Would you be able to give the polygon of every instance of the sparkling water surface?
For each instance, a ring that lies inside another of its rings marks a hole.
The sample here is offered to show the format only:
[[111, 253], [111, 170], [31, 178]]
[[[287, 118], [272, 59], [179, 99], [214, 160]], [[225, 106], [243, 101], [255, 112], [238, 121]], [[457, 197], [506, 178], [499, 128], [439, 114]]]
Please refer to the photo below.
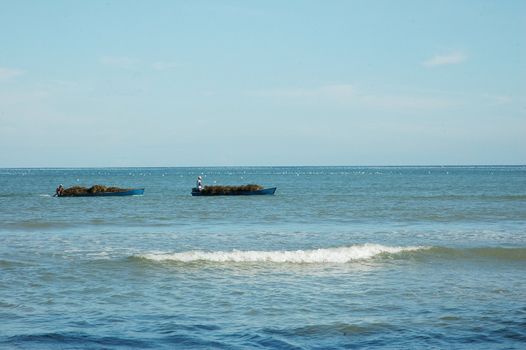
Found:
[[[526, 340], [526, 166], [483, 167], [270, 167], [62, 169], [0, 169], [0, 348], [39, 349], [220, 348], [339, 349], [370, 347], [401, 348], [521, 349]], [[274, 196], [193, 197], [189, 194], [198, 175], [203, 175], [204, 185], [255, 183], [278, 188]], [[103, 198], [55, 198], [51, 196], [59, 182], [66, 186], [98, 184], [145, 188], [144, 196]]]

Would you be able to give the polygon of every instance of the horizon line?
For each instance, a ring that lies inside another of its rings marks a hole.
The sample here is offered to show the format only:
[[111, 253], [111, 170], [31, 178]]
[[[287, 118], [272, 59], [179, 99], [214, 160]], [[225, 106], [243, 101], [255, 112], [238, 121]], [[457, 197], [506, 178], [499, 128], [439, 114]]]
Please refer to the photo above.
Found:
[[0, 169], [11, 169], [15, 170], [20, 169], [118, 169], [141, 168], [159, 169], [162, 168], [290, 168], [323, 167], [331, 167], [335, 168], [348, 167], [354, 167], [358, 168], [363, 167], [383, 167], [387, 168], [392, 167], [470, 167], [517, 167], [526, 166], [526, 163], [522, 164], [424, 164], [416, 165], [407, 164], [395, 165], [391, 164], [385, 165], [323, 165], [191, 165], [169, 166], [40, 166], [18, 167], [0, 167]]

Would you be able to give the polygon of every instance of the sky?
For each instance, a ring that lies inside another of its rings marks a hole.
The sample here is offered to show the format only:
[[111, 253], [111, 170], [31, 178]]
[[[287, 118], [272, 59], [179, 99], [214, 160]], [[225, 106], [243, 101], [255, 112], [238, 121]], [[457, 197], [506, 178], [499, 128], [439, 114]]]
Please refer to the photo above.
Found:
[[50, 1], [0, 0], [0, 167], [55, 167], [328, 165], [484, 165], [526, 164], [526, 1], [518, 0], [311, 1], [307, 0], [203, 1], [100, 1], [56, 0]]

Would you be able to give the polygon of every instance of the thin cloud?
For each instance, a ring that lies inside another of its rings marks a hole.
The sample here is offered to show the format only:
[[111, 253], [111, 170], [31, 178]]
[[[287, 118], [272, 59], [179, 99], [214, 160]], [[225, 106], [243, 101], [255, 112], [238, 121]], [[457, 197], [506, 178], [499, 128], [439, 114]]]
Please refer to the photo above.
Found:
[[485, 99], [492, 104], [497, 105], [504, 105], [509, 104], [513, 102], [513, 98], [509, 95], [489, 95], [488, 94], [481, 96]]
[[340, 99], [351, 99], [354, 95], [354, 86], [347, 84], [335, 84], [329, 85], [311, 88], [295, 88], [275, 89], [258, 91], [251, 94], [253, 95], [263, 97], [293, 98], [307, 98]]
[[447, 99], [434, 97], [389, 95], [362, 95], [360, 98], [360, 102], [370, 108], [394, 109], [405, 110], [430, 110], [442, 108], [448, 108], [458, 103]]
[[158, 61], [153, 63], [152, 62], [152, 67], [154, 70], [163, 71], [172, 69], [178, 67], [178, 64], [175, 62]]
[[129, 69], [133, 68], [140, 62], [137, 60], [129, 57], [123, 56], [104, 56], [99, 59], [101, 64], [116, 67], [116, 68]]
[[467, 56], [465, 53], [458, 51], [448, 53], [446, 54], [436, 55], [427, 60], [422, 63], [425, 67], [433, 67], [445, 65], [459, 64], [467, 60]]
[[23, 74], [26, 73], [22, 70], [9, 68], [6, 68], [0, 67], [0, 80], [7, 80]]
[[337, 103], [349, 106], [360, 106], [368, 108], [415, 110], [445, 108], [455, 105], [457, 102], [453, 100], [439, 97], [429, 96], [396, 95], [386, 94], [376, 94], [363, 91], [350, 84], [334, 84], [311, 88], [298, 88], [282, 89], [264, 90], [251, 93], [251, 95], [259, 97], [277, 98], [281, 100], [300, 101], [303, 103], [317, 103], [330, 104]]

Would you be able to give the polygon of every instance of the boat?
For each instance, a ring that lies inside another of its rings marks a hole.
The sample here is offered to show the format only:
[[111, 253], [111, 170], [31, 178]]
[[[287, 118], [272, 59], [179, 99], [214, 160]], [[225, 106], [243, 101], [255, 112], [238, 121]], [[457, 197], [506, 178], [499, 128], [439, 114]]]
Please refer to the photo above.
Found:
[[126, 190], [115, 192], [101, 192], [91, 193], [73, 194], [61, 195], [58, 197], [89, 197], [110, 196], [136, 196], [143, 195], [144, 193], [144, 189], [126, 189]]
[[57, 190], [55, 196], [62, 197], [89, 197], [112, 196], [135, 196], [144, 194], [144, 188], [130, 188], [108, 187], [101, 185], [95, 185], [89, 188], [78, 186], [73, 187], [64, 189], [61, 185]]
[[276, 191], [277, 187], [267, 188], [247, 189], [243, 186], [237, 187], [226, 187], [226, 190], [216, 191], [211, 191], [208, 189], [215, 187], [223, 187], [221, 186], [207, 186], [202, 190], [200, 191], [196, 188], [192, 188], [191, 196], [207, 196], [230, 195], [274, 195], [275, 191]]

